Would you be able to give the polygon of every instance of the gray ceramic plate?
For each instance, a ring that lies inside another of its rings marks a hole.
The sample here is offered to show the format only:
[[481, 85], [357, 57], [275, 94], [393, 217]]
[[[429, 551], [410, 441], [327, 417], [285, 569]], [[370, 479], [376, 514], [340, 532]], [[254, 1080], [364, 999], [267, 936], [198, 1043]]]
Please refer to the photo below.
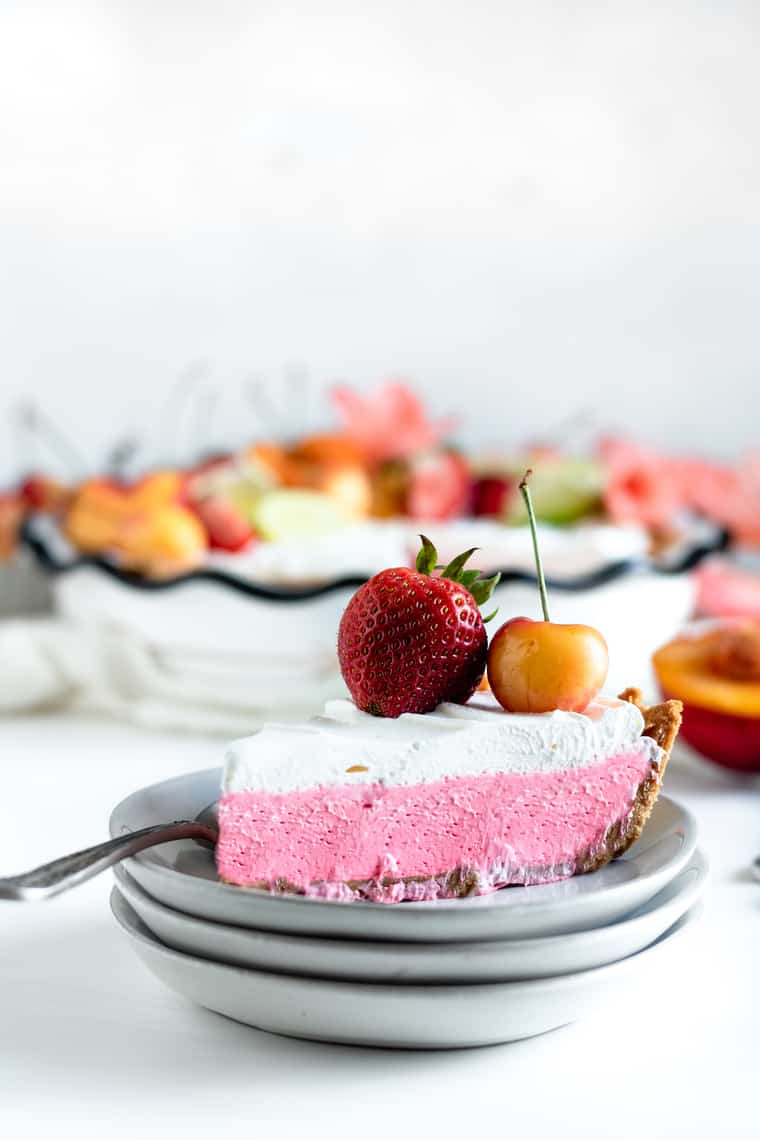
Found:
[[169, 947], [204, 958], [263, 971], [368, 982], [405, 984], [502, 982], [556, 976], [603, 966], [641, 951], [669, 929], [700, 897], [707, 878], [707, 860], [698, 849], [685, 869], [675, 876], [654, 898], [622, 921], [591, 930], [536, 939], [434, 944], [315, 938], [248, 929], [202, 920], [169, 908], [151, 898], [121, 867], [115, 870], [120, 892], [151, 932]]
[[[391, 905], [359, 902], [347, 903], [271, 893], [225, 885], [217, 879], [212, 853], [191, 840], [155, 847], [126, 862], [126, 869], [145, 891], [167, 906], [211, 921], [284, 933], [325, 937], [414, 942], [457, 942], [540, 937], [588, 929], [616, 921], [651, 898], [686, 866], [696, 847], [696, 823], [690, 812], [668, 798], [661, 796], [641, 837], [624, 856], [596, 872], [545, 886], [513, 887], [477, 898]], [[118, 804], [109, 822], [112, 836], [155, 823], [194, 817], [218, 796], [221, 774], [218, 768], [185, 775], [142, 789]]]
[[662, 971], [665, 956], [682, 933], [699, 917], [702, 904], [698, 903], [652, 946], [622, 961], [596, 969], [553, 978], [497, 984], [457, 985], [383, 985], [329, 980], [270, 973], [221, 964], [168, 949], [151, 934], [115, 887], [110, 898], [113, 913], [148, 969], [171, 989], [204, 1007], [260, 1029], [285, 1035], [339, 1043], [406, 1048], [451, 1048], [500, 1043], [540, 1034], [574, 1021], [617, 998], [632, 1007], [639, 999], [637, 983], [645, 984], [652, 970]]

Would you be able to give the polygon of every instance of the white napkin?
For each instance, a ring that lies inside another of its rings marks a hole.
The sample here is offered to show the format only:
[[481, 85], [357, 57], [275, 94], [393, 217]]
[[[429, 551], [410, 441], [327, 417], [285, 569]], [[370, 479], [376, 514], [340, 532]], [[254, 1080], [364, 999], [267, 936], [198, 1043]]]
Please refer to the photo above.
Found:
[[147, 727], [242, 736], [269, 719], [289, 719], [318, 713], [325, 700], [344, 693], [334, 656], [278, 662], [262, 657], [147, 645], [130, 630], [116, 626], [81, 626], [53, 617], [6, 620], [0, 623], [0, 713], [23, 712], [55, 708], [112, 715]]

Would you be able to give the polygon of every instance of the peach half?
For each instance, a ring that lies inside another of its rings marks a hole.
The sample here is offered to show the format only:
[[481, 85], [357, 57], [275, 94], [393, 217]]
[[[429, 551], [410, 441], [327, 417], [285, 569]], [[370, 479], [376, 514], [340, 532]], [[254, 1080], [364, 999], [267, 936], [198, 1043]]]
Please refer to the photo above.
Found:
[[760, 621], [737, 620], [686, 631], [657, 650], [653, 657], [654, 669], [664, 696], [681, 700], [684, 706], [681, 736], [700, 754], [725, 767], [746, 772], [760, 771]]

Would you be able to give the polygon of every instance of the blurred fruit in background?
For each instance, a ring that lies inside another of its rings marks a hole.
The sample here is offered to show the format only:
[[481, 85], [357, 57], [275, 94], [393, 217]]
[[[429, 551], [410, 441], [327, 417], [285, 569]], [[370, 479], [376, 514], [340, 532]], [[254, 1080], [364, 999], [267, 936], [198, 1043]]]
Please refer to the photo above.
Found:
[[712, 617], [735, 617], [746, 616], [760, 620], [760, 575], [723, 559], [709, 561], [695, 570], [695, 579], [697, 587], [696, 612], [699, 616]]
[[210, 548], [236, 553], [250, 546], [255, 537], [255, 531], [248, 521], [245, 514], [231, 498], [212, 494], [198, 501], [194, 508], [197, 517], [205, 529]]
[[82, 552], [92, 554], [114, 553], [126, 568], [160, 578], [183, 572], [199, 564], [208, 546], [206, 531], [191, 509], [181, 504], [180, 497], [184, 484], [180, 472], [160, 471], [143, 477], [134, 483], [126, 484], [107, 479], [91, 479], [83, 483], [74, 497], [64, 519], [64, 534]]
[[341, 423], [341, 435], [359, 449], [365, 463], [373, 467], [389, 460], [404, 458], [436, 450], [459, 423], [455, 417], [447, 417], [436, 421], [429, 418], [420, 399], [406, 383], [399, 381], [389, 381], [370, 394], [361, 394], [346, 386], [336, 386], [332, 392], [332, 401]]
[[5, 560], [11, 557], [17, 548], [19, 530], [25, 514], [25, 506], [23, 498], [19, 493], [12, 491], [0, 493], [0, 560]]
[[541, 454], [532, 451], [512, 457], [478, 464], [472, 495], [472, 510], [475, 515], [495, 517], [510, 525], [523, 525], [528, 521], [525, 506], [517, 490], [519, 482], [527, 468], [533, 467], [531, 490], [535, 514], [538, 521], [560, 526], [567, 525], [602, 512], [602, 498], [604, 486], [604, 468], [598, 461], [561, 455], [555, 452]]
[[733, 465], [691, 458], [669, 456], [624, 439], [609, 437], [600, 442], [600, 453], [605, 465], [604, 504], [606, 512], [613, 521], [630, 521], [653, 525], [667, 524], [678, 511], [690, 510], [702, 515], [730, 531], [735, 541], [741, 544], [756, 545], [760, 542], [760, 454], [749, 454]]
[[[417, 394], [396, 379], [365, 395], [340, 385], [329, 396], [337, 427], [291, 439], [263, 438], [232, 454], [215, 454], [188, 467], [164, 468], [130, 480], [106, 474], [65, 486], [37, 471], [3, 494], [0, 504], [0, 558], [13, 553], [24, 518], [40, 513], [60, 520], [64, 536], [81, 553], [103, 556], [146, 576], [178, 575], [203, 563], [208, 552], [242, 556], [262, 542], [287, 542], [329, 534], [363, 520], [405, 519], [438, 523], [470, 516], [519, 527], [527, 521], [517, 484], [526, 467], [533, 467], [532, 495], [538, 521], [563, 528], [592, 519], [639, 526], [650, 536], [652, 549], [676, 545], [683, 513], [702, 513], [746, 543], [760, 542], [760, 459], [751, 456], [735, 466], [673, 457], [621, 438], [604, 438], [593, 455], [568, 454], [563, 438], [486, 456], [462, 452], [448, 437], [457, 424], [453, 417], [431, 418]], [[760, 584], [749, 574], [741, 581], [734, 569], [705, 568], [700, 577], [700, 607], [707, 613], [759, 613]]]

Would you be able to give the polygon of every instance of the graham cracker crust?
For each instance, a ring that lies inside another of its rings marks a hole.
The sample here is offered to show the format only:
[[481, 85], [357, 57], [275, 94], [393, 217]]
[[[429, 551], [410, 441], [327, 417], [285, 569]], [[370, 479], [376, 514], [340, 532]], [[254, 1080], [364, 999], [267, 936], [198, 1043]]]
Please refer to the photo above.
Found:
[[575, 873], [584, 873], [595, 870], [626, 851], [639, 838], [656, 801], [663, 775], [682, 721], [682, 701], [669, 700], [650, 706], [645, 706], [640, 689], [629, 687], [619, 694], [619, 699], [635, 704], [643, 714], [645, 725], [642, 735], [652, 738], [662, 750], [664, 754], [656, 774], [644, 780], [640, 786], [626, 825], [617, 824], [609, 830], [602, 850], [593, 854], [589, 852]]

